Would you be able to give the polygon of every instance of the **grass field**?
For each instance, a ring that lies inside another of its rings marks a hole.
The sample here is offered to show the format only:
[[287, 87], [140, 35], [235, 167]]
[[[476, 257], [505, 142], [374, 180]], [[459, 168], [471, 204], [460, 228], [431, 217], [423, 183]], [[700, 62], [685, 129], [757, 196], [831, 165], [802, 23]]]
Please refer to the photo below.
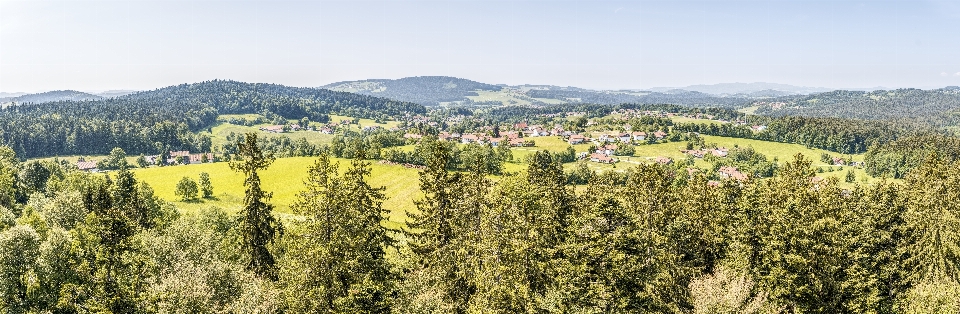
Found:
[[[244, 194], [243, 179], [242, 175], [229, 169], [228, 162], [217, 163], [147, 168], [134, 170], [137, 179], [150, 184], [157, 196], [164, 200], [169, 201], [185, 212], [195, 212], [215, 205], [230, 211], [236, 211], [241, 207]], [[394, 225], [405, 220], [405, 211], [415, 209], [413, 201], [420, 197], [418, 172], [414, 169], [372, 163], [372, 173], [368, 181], [373, 187], [384, 186], [386, 198], [382, 207], [390, 211], [390, 222]], [[265, 191], [274, 193], [270, 202], [276, 206], [276, 212], [282, 216], [291, 215], [290, 205], [295, 201], [297, 195], [303, 188], [303, 181], [306, 177], [308, 167], [313, 164], [315, 157], [295, 157], [278, 159], [267, 169], [261, 172], [262, 187]], [[214, 188], [215, 199], [196, 202], [181, 202], [174, 193], [176, 183], [184, 176], [197, 180], [200, 172], [208, 172]], [[340, 165], [341, 172], [349, 167], [350, 160], [334, 158]]]
[[[359, 119], [359, 124], [350, 124], [351, 129], [360, 130], [365, 126], [376, 125], [380, 126], [387, 129], [398, 126], [400, 122], [394, 121], [384, 121], [384, 123], [378, 124], [373, 120], [369, 119]], [[329, 115], [330, 122], [334, 123], [338, 123], [343, 120], [351, 120], [355, 118], [346, 116], [333, 115]]]

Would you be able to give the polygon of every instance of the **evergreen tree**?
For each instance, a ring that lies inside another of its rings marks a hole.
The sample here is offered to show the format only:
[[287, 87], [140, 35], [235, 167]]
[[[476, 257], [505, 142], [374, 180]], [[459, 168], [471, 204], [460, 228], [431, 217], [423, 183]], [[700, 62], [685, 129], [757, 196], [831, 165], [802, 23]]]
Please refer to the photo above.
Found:
[[205, 172], [201, 172], [199, 175], [199, 185], [202, 192], [202, 198], [211, 198], [214, 193], [212, 184], [210, 180], [209, 174]]
[[[416, 299], [411, 301], [409, 308], [430, 311], [443, 311], [464, 313], [474, 292], [470, 289], [471, 279], [464, 276], [464, 265], [458, 264], [457, 237], [454, 222], [456, 215], [454, 211], [458, 197], [462, 194], [460, 174], [450, 173], [445, 169], [450, 162], [450, 152], [441, 143], [437, 142], [429, 146], [429, 157], [426, 162], [428, 167], [420, 174], [420, 183], [424, 198], [415, 202], [418, 211], [406, 213], [410, 219], [405, 233], [409, 241], [409, 245], [416, 263], [410, 271], [412, 278], [408, 278], [404, 292]], [[426, 300], [417, 298], [416, 294], [433, 295], [436, 297]], [[429, 304], [415, 304], [422, 301]]]
[[276, 280], [275, 259], [268, 246], [274, 243], [277, 236], [283, 233], [282, 225], [272, 215], [273, 205], [266, 202], [271, 198], [272, 194], [263, 191], [260, 186], [259, 170], [266, 169], [274, 160], [272, 155], [263, 153], [257, 143], [257, 133], [246, 133], [242, 142], [238, 143], [238, 156], [240, 160], [230, 163], [230, 169], [242, 173], [246, 178], [244, 184], [246, 188], [243, 208], [240, 219], [241, 223], [242, 250], [248, 259], [247, 268], [262, 277]]
[[367, 164], [359, 160], [354, 161], [350, 170], [342, 177], [337, 175], [338, 165], [330, 163], [329, 156], [323, 153], [310, 169], [305, 191], [301, 192], [293, 207], [296, 212], [308, 217], [301, 232], [290, 236], [291, 249], [281, 267], [281, 283], [284, 287], [292, 311], [308, 313], [381, 313], [390, 312], [394, 289], [395, 280], [385, 256], [385, 250], [391, 241], [381, 223], [385, 214], [381, 205], [384, 198], [381, 188], [372, 188], [365, 182], [370, 170]]

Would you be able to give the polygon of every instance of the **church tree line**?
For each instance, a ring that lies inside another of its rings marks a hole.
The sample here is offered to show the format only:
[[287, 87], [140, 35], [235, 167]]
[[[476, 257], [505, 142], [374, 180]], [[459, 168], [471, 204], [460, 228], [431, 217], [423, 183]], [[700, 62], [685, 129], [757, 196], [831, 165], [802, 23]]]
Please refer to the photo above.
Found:
[[[186, 216], [160, 200], [125, 167], [109, 176], [83, 173], [49, 162], [19, 164], [10, 149], [0, 149], [0, 234], [0, 310], [5, 312], [106, 313], [520, 313], [954, 313], [960, 310], [960, 227], [956, 222], [960, 205], [945, 200], [960, 199], [960, 163], [931, 158], [907, 174], [903, 183], [885, 182], [843, 190], [834, 179], [814, 182], [810, 160], [800, 156], [782, 165], [774, 178], [711, 186], [703, 176], [656, 165], [637, 165], [626, 176], [612, 172], [594, 174], [581, 189], [567, 183], [561, 164], [548, 152], [534, 153], [526, 171], [492, 178], [479, 157], [467, 171], [449, 171], [451, 152], [440, 144], [431, 147], [425, 169], [420, 173], [421, 196], [400, 229], [385, 228], [384, 188], [369, 185], [370, 165], [356, 158], [343, 168], [325, 153], [316, 159], [292, 208], [298, 219], [279, 219], [274, 215], [269, 192], [261, 188], [257, 172], [270, 166], [273, 156], [258, 149], [254, 133], [245, 137], [230, 168], [243, 174], [247, 191], [239, 214], [211, 208]], [[46, 180], [32, 179], [27, 170], [38, 166], [47, 170]], [[30, 192], [26, 202], [10, 196]]]
[[199, 83], [178, 85], [109, 99], [82, 101], [64, 101], [35, 104], [17, 104], [0, 109], [0, 143], [12, 147], [21, 158], [75, 155], [104, 155], [117, 146], [132, 154], [156, 154], [165, 150], [210, 151], [209, 138], [195, 133], [207, 129], [215, 123], [219, 114], [256, 114], [267, 113], [289, 119], [307, 118], [313, 121], [323, 121], [332, 113], [364, 118], [380, 119], [407, 114], [425, 113], [425, 108], [420, 105], [361, 95], [313, 88], [297, 88], [271, 84], [255, 84], [230, 81], [209, 81]]

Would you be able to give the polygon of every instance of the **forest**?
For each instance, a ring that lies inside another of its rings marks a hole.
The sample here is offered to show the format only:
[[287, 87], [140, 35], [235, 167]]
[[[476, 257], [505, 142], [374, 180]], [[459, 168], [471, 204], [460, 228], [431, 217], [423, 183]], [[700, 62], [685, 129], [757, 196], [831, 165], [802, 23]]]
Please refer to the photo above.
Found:
[[[930, 125], [940, 127], [960, 124], [960, 88], [955, 86], [932, 90], [910, 89], [880, 90], [869, 92], [840, 90], [836, 91], [806, 95], [789, 96], [767, 100], [756, 110], [756, 114], [776, 116], [795, 116], [832, 117], [853, 119], [897, 121], [904, 124], [909, 123]], [[775, 109], [772, 103], [781, 103], [782, 107]]]
[[308, 88], [297, 88], [271, 84], [255, 84], [230, 81], [209, 81], [200, 83], [179, 85], [107, 99], [84, 101], [63, 101], [34, 104], [18, 104], [0, 109], [0, 143], [9, 146], [22, 158], [76, 155], [106, 155], [113, 147], [119, 147], [131, 154], [153, 154], [173, 150], [210, 151], [210, 139], [195, 132], [212, 127], [220, 114], [262, 114], [266, 116], [277, 115], [287, 119], [308, 118], [312, 121], [322, 121], [331, 113], [376, 119], [412, 114], [425, 113], [425, 108], [420, 105], [355, 94]]
[[960, 203], [942, 201], [960, 199], [960, 164], [931, 156], [902, 180], [842, 189], [835, 179], [815, 181], [810, 159], [801, 155], [780, 165], [771, 179], [708, 183], [704, 176], [654, 164], [637, 165], [626, 172], [595, 173], [579, 188], [569, 183], [556, 156], [543, 151], [533, 155], [525, 172], [491, 176], [481, 153], [465, 171], [450, 170], [451, 151], [446, 145], [430, 145], [420, 179], [421, 196], [401, 229], [385, 229], [382, 187], [368, 185], [369, 164], [356, 158], [341, 172], [336, 160], [323, 153], [316, 160], [292, 209], [298, 219], [280, 218], [259, 182], [258, 172], [271, 166], [274, 156], [261, 150], [253, 133], [240, 139], [231, 168], [245, 176], [246, 198], [236, 214], [212, 207], [189, 215], [154, 197], [151, 187], [139, 182], [125, 165], [110, 175], [84, 173], [53, 161], [19, 162], [11, 148], [0, 149], [0, 310], [10, 313], [319, 313], [807, 313], [954, 313], [960, 310]]

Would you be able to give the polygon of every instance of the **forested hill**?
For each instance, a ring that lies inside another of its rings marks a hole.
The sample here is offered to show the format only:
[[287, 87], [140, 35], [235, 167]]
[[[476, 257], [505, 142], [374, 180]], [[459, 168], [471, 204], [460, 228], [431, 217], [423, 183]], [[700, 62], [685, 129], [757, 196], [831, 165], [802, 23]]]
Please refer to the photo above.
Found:
[[12, 98], [10, 101], [18, 104], [29, 103], [42, 103], [60, 101], [73, 101], [96, 100], [103, 99], [103, 97], [87, 93], [71, 90], [60, 90], [56, 91], [52, 91], [34, 94], [28, 94]]
[[333, 90], [348, 92], [381, 97], [416, 103], [428, 106], [435, 106], [443, 102], [467, 101], [467, 96], [478, 96], [477, 91], [500, 91], [502, 87], [454, 77], [442, 76], [419, 76], [392, 80], [388, 79], [375, 79], [334, 83], [321, 87]]
[[636, 103], [641, 104], [671, 104], [695, 107], [716, 107], [733, 108], [740, 107], [749, 102], [748, 98], [732, 97], [720, 97], [700, 92], [681, 90], [673, 90], [665, 92], [635, 93], [608, 91], [597, 91], [582, 89], [563, 89], [551, 88], [549, 89], [533, 89], [526, 92], [527, 96], [534, 98], [558, 99], [568, 102], [576, 102], [602, 104]]
[[151, 154], [168, 149], [183, 149], [209, 151], [211, 141], [193, 133], [213, 124], [219, 114], [268, 113], [292, 119], [307, 117], [314, 121], [324, 121], [330, 113], [369, 118], [380, 118], [407, 113], [425, 113], [425, 108], [421, 105], [362, 95], [311, 88], [300, 88], [269, 84], [255, 84], [230, 81], [210, 81], [199, 83], [178, 85], [114, 98], [84, 101], [67, 101], [11, 106], [0, 110], [0, 143], [12, 147], [20, 157], [26, 158], [50, 156], [107, 154], [113, 147], [120, 147], [130, 154]]
[[800, 96], [791, 96], [755, 102], [758, 107], [755, 113], [764, 115], [785, 116], [804, 116], [850, 118], [876, 120], [907, 120], [940, 126], [960, 124], [960, 87], [948, 87], [940, 89], [929, 90], [911, 89], [881, 90], [870, 92], [840, 90], [831, 92]]

